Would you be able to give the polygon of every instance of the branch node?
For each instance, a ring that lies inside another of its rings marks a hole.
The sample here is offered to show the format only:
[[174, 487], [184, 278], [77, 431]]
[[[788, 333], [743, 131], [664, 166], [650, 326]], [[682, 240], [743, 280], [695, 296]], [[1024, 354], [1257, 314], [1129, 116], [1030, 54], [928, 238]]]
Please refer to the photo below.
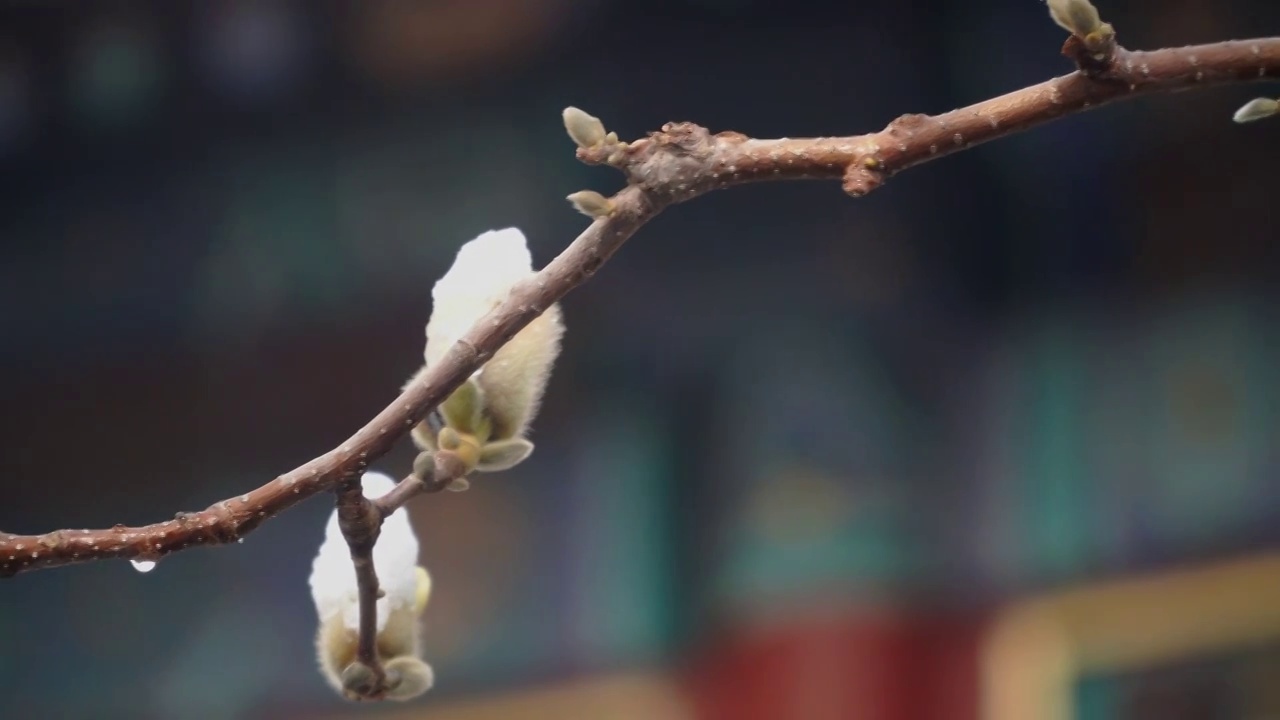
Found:
[[886, 129], [889, 134], [895, 136], [904, 135], [909, 138], [925, 127], [931, 118], [927, 115], [918, 113], [908, 113], [900, 116], [891, 121]]
[[1082, 72], [1093, 77], [1100, 77], [1112, 66], [1117, 50], [1114, 28], [1108, 23], [1102, 21], [1096, 7], [1088, 0], [1046, 0], [1052, 20], [1070, 33], [1071, 37], [1063, 45], [1062, 54], [1074, 61]]
[[842, 188], [845, 193], [853, 197], [862, 197], [873, 191], [882, 185], [886, 178], [882, 162], [872, 156], [866, 156], [861, 163], [853, 163], [847, 167], [843, 177]]
[[1104, 24], [1101, 20], [1097, 8], [1088, 0], [1047, 0], [1047, 6], [1051, 17], [1055, 23], [1073, 35], [1082, 38], [1101, 31]]
[[1081, 73], [1096, 80], [1106, 79], [1114, 70], [1117, 57], [1121, 51], [1114, 40], [1114, 33], [1102, 37], [1094, 36], [1083, 38], [1073, 35], [1068, 37], [1061, 50], [1061, 54], [1074, 62]]

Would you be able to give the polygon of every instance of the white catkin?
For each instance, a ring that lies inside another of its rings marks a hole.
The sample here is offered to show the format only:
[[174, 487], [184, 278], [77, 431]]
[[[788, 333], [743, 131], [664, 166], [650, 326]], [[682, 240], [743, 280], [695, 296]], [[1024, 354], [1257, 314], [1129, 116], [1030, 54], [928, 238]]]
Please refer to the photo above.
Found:
[[[405, 510], [398, 509], [384, 521], [373, 551], [375, 569], [385, 596], [378, 601], [378, 628], [380, 632], [386, 625], [390, 612], [396, 607], [412, 607], [416, 596], [419, 546]], [[310, 584], [318, 615], [322, 621], [339, 614], [344, 627], [358, 629], [358, 587], [349, 549], [339, 527], [337, 515], [335, 510], [330, 516], [323, 542], [313, 563]], [[369, 471], [361, 478], [364, 495], [372, 499], [384, 495], [397, 484], [390, 476]]]
[[[445, 355], [451, 346], [485, 315], [504, 301], [516, 284], [535, 275], [524, 235], [516, 227], [485, 232], [461, 247], [452, 266], [433, 288], [433, 309], [426, 327], [425, 366], [410, 382], [415, 380]], [[564, 329], [559, 305], [552, 305], [520, 331], [473, 375], [482, 390], [486, 414], [493, 422], [493, 441], [521, 437], [538, 410], [552, 366], [559, 352]]]
[[[428, 690], [434, 680], [430, 666], [420, 659], [420, 617], [430, 591], [430, 575], [417, 564], [419, 547], [406, 511], [401, 507], [385, 519], [373, 550], [373, 561], [384, 595], [377, 602], [377, 646], [379, 654], [389, 667], [393, 663], [405, 681], [387, 696], [391, 699], [406, 700]], [[319, 621], [316, 648], [320, 668], [328, 683], [339, 693], [344, 693], [343, 672], [355, 661], [359, 635], [359, 590], [349, 550], [334, 510], [330, 517], [320, 549], [314, 561], [309, 581]], [[371, 499], [381, 497], [395, 486], [395, 480], [385, 475], [369, 472], [362, 477], [362, 494]]]

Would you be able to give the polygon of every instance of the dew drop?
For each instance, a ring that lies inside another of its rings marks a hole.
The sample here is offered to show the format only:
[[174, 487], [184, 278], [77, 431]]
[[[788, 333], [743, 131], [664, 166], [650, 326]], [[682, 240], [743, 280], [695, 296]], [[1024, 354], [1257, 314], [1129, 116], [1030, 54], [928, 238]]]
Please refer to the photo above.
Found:
[[135, 560], [130, 561], [134, 568], [140, 573], [147, 573], [154, 569], [157, 565], [156, 561], [150, 560]]

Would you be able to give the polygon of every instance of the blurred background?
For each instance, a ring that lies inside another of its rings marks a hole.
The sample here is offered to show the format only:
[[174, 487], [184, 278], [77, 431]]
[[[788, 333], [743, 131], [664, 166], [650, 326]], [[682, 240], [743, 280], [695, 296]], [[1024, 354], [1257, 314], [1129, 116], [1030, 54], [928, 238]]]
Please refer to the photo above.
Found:
[[[1280, 237], [1280, 125], [1232, 125], [1231, 112], [1275, 84], [1151, 98], [1086, 114], [910, 171], [857, 202], [832, 183], [758, 185], [714, 194], [664, 213], [563, 304], [569, 331], [525, 465], [410, 506], [435, 588], [424, 637], [438, 687], [412, 705], [354, 706], [335, 697], [315, 668], [308, 572], [332, 504], [321, 496], [259, 528], [243, 544], [171, 555], [145, 576], [121, 561], [37, 572], [0, 582], [0, 718], [579, 718], [959, 720], [999, 717], [1175, 720], [1280, 717], [1280, 513]], [[0, 528], [16, 533], [154, 522], [244, 491], [331, 448], [388, 403], [419, 364], [432, 287], [461, 243], [490, 228], [521, 227], [541, 267], [586, 225], [562, 198], [577, 189], [617, 190], [617, 173], [576, 163], [558, 113], [577, 104], [627, 140], [676, 119], [762, 137], [854, 134], [878, 129], [902, 112], [940, 112], [1070, 71], [1059, 31], [1039, 1], [553, 0], [0, 2], [0, 410]], [[1272, 0], [1108, 0], [1099, 6], [1129, 48], [1158, 47], [1280, 33], [1280, 6]], [[401, 477], [413, 458], [407, 440], [373, 468]]]

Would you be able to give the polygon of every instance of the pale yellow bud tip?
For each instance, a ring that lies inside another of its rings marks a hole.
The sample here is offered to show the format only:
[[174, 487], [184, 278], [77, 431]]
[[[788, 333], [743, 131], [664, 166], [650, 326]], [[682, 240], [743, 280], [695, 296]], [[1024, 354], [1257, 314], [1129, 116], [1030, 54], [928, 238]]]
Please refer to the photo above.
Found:
[[1052, 19], [1061, 27], [1076, 36], [1082, 39], [1102, 29], [1102, 23], [1097, 8], [1088, 0], [1047, 0], [1047, 5]]
[[1248, 123], [1280, 114], [1280, 100], [1269, 98], [1255, 98], [1238, 109], [1233, 116], [1233, 120], [1237, 123]]
[[434, 675], [432, 667], [417, 657], [404, 656], [391, 659], [384, 664], [390, 688], [386, 695], [387, 700], [406, 701], [423, 694], [434, 685]]
[[579, 147], [586, 148], [595, 147], [605, 141], [606, 135], [602, 121], [578, 108], [570, 106], [564, 109], [562, 115], [565, 128], [569, 136]]
[[584, 190], [570, 194], [566, 198], [578, 212], [589, 217], [596, 218], [603, 217], [611, 214], [614, 208], [613, 203], [598, 192], [588, 190]]

